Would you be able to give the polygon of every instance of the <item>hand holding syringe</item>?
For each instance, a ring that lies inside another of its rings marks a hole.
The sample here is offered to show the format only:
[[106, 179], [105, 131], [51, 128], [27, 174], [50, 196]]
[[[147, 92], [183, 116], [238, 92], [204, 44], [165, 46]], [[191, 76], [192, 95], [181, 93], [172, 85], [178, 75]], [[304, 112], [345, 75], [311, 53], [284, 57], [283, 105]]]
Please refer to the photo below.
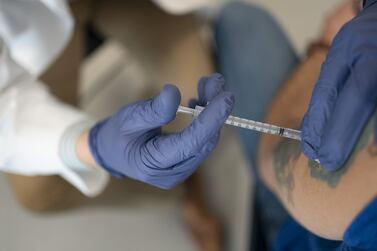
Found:
[[[233, 116], [229, 116], [225, 123], [234, 126], [243, 128], [260, 132], [269, 134], [276, 135], [301, 141], [300, 131], [288, 128], [285, 128], [256, 121], [246, 119]], [[197, 106], [194, 109], [182, 106], [179, 106], [177, 113], [189, 114], [195, 117], [199, 115], [204, 108], [205, 107]]]

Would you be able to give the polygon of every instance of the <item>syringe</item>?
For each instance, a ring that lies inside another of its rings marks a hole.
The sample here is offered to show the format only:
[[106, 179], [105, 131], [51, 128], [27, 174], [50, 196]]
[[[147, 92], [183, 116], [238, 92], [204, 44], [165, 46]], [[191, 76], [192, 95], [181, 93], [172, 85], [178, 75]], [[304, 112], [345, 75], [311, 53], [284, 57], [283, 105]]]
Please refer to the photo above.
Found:
[[[235, 126], [264, 133], [280, 136], [301, 141], [300, 131], [288, 128], [281, 127], [274, 125], [246, 119], [234, 116], [229, 116], [225, 123], [229, 125]], [[179, 106], [177, 113], [189, 114], [195, 117], [199, 115], [203, 111], [204, 107], [198, 106], [194, 109], [182, 106]]]

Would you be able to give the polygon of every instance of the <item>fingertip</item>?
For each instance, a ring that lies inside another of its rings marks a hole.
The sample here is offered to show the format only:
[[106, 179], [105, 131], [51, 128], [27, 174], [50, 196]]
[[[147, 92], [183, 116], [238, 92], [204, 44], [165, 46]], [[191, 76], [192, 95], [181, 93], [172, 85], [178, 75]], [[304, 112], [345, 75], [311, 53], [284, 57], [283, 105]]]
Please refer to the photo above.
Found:
[[181, 99], [181, 95], [179, 90], [176, 86], [171, 84], [166, 84], [168, 85], [165, 85], [157, 99], [157, 103], [154, 107], [155, 111], [161, 118], [165, 123], [169, 122], [175, 118], [178, 107], [180, 105]]
[[301, 147], [302, 145], [302, 150], [305, 156], [312, 160], [318, 159], [317, 154], [313, 146], [306, 140], [302, 138]]
[[199, 100], [201, 105], [206, 105], [208, 101], [209, 102], [220, 93], [224, 90], [225, 81], [223, 76], [219, 73], [215, 73], [207, 77], [203, 77], [199, 82], [198, 87]]
[[161, 94], [172, 95], [181, 97], [180, 96], [180, 92], [179, 90], [175, 85], [171, 84], [166, 84], [163, 88], [161, 92]]
[[216, 79], [220, 81], [225, 81], [224, 77], [221, 73], [217, 73], [217, 72], [213, 74], [212, 73], [211, 78], [212, 78]]
[[214, 119], [215, 117], [216, 119], [217, 120], [226, 120], [232, 111], [234, 106], [234, 97], [232, 93], [228, 92], [222, 92], [213, 99], [209, 104], [204, 111], [205, 114], [212, 114]]
[[201, 77], [198, 83], [197, 90], [199, 98], [199, 104], [204, 106], [206, 102], [205, 99], [205, 86], [208, 79], [208, 77], [206, 76], [202, 77]]
[[227, 104], [230, 106], [234, 106], [235, 102], [235, 97], [233, 93], [231, 92], [226, 91], [225, 90], [224, 95], [226, 98]]
[[311, 107], [304, 116], [301, 125], [301, 138], [303, 150], [304, 154], [308, 157], [312, 159], [317, 159], [317, 152], [321, 144], [321, 138], [323, 133], [324, 127], [323, 122], [327, 120], [321, 114], [317, 112]]
[[160, 94], [162, 103], [167, 107], [171, 107], [176, 108], [178, 107], [181, 101], [181, 94], [178, 88], [174, 85], [170, 84], [166, 84]]
[[308, 128], [308, 119], [307, 114], [306, 114], [301, 124], [301, 142], [302, 150], [305, 156], [312, 160], [317, 159], [317, 149], [312, 141], [310, 135], [307, 133], [310, 132], [310, 128]]
[[207, 92], [208, 96], [212, 96], [213, 97], [220, 93], [220, 92], [224, 90], [225, 82], [225, 78], [219, 73], [214, 73], [209, 77], [207, 82], [205, 91]]
[[343, 153], [344, 153], [344, 149], [341, 149], [340, 145], [328, 143], [324, 146], [318, 151], [318, 159], [320, 162], [322, 167], [326, 170], [330, 172], [333, 172], [341, 168], [343, 164], [344, 164], [346, 159]]
[[222, 92], [222, 93], [218, 95], [215, 99], [219, 99], [218, 100], [223, 102], [226, 108], [227, 113], [233, 112], [232, 111], [234, 107], [235, 101], [235, 99], [233, 93], [229, 92]]
[[[302, 139], [302, 150], [305, 156], [312, 160], [318, 160], [322, 167], [327, 171], [332, 172], [338, 170], [341, 166], [343, 162], [340, 160], [342, 159], [340, 156], [341, 152], [336, 150], [336, 148], [332, 147], [331, 151], [326, 147], [322, 147], [321, 149], [317, 151], [313, 145], [307, 140], [303, 138]], [[328, 154], [331, 152], [331, 155]]]

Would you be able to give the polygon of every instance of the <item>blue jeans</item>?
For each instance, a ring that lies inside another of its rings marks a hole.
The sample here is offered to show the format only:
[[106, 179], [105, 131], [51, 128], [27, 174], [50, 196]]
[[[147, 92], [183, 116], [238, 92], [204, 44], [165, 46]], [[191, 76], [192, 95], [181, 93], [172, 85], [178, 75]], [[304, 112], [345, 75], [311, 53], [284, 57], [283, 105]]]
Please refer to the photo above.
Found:
[[[234, 93], [236, 102], [234, 114], [246, 118], [262, 121], [271, 101], [279, 88], [285, 81], [298, 62], [298, 58], [290, 43], [275, 20], [263, 9], [241, 2], [234, 2], [224, 7], [215, 24], [215, 36], [217, 48], [217, 60], [218, 70], [225, 76], [227, 89]], [[287, 220], [288, 215], [274, 195], [265, 187], [258, 177], [256, 171], [256, 153], [260, 134], [240, 129], [239, 134], [253, 171], [256, 177], [256, 187], [255, 202], [264, 234], [269, 244], [275, 238], [278, 228]]]

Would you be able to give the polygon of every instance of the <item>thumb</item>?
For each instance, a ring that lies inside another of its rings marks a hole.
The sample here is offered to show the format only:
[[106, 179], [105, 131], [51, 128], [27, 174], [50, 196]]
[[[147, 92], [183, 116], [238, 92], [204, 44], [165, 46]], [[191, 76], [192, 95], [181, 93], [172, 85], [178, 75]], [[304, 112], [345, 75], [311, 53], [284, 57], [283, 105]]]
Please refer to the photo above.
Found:
[[192, 158], [197, 159], [199, 155], [200, 157], [208, 155], [213, 150], [216, 145], [218, 136], [223, 125], [233, 109], [234, 102], [234, 98], [231, 93], [223, 92], [213, 99], [211, 102], [188, 127], [181, 132], [173, 134], [164, 135], [160, 135], [147, 143], [145, 147], [146, 152], [155, 154], [145, 154], [146, 158], [143, 160], [150, 166], [157, 166], [170, 169], [173, 167], [178, 171], [188, 171], [186, 170], [182, 170], [178, 167], [189, 169], [196, 165], [177, 165]]
[[171, 121], [176, 117], [176, 113], [181, 100], [181, 95], [177, 87], [171, 84], [165, 85], [160, 94], [151, 100], [151, 104], [149, 112], [152, 117], [155, 116], [155, 120], [160, 122], [160, 126], [167, 123]]
[[140, 101], [130, 105], [121, 111], [121, 123], [122, 131], [127, 133], [131, 133], [143, 131], [147, 131], [161, 126], [168, 123], [174, 119], [176, 115], [177, 110], [181, 100], [181, 96], [179, 91], [177, 87], [171, 84], [167, 84], [158, 95], [151, 99], [144, 101]]

